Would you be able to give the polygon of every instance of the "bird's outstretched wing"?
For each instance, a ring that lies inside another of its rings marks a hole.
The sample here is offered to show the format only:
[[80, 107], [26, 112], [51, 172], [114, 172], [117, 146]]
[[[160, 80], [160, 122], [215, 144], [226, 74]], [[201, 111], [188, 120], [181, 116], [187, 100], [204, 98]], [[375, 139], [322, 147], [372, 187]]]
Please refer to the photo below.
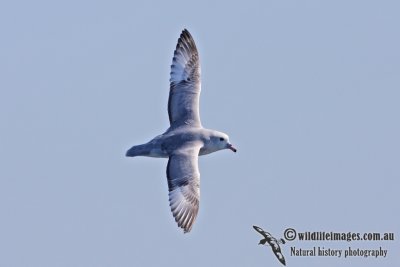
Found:
[[274, 239], [271, 234], [265, 231], [261, 228], [257, 226], [253, 226], [254, 229], [266, 238], [269, 239]]
[[202, 145], [198, 142], [187, 142], [179, 147], [170, 155], [167, 167], [167, 175], [169, 191], [169, 198], [171, 210], [176, 221], [179, 227], [183, 228], [184, 232], [186, 233], [190, 231], [197, 216], [199, 207], [200, 191], [200, 175], [198, 165], [198, 155]]
[[285, 259], [281, 251], [279, 244], [276, 242], [272, 243], [274, 244], [270, 244], [273, 252], [274, 252], [275, 255], [278, 259], [283, 265], [286, 265]]
[[197, 127], [201, 127], [201, 124], [199, 112], [199, 100], [201, 88], [200, 73], [200, 66], [199, 55], [194, 41], [190, 33], [185, 28], [181, 34], [176, 47], [171, 67], [170, 80], [170, 90], [168, 104], [168, 109], [169, 119], [171, 127], [178, 127], [182, 125], [189, 125]]

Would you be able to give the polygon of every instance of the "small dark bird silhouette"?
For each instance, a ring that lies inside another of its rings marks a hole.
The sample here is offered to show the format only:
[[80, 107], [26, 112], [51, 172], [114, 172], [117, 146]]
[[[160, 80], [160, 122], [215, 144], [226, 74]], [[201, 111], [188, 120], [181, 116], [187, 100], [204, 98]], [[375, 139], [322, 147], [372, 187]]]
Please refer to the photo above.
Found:
[[273, 252], [280, 262], [284, 265], [286, 265], [285, 259], [282, 253], [280, 248], [279, 243], [284, 244], [285, 244], [285, 240], [281, 238], [282, 239], [278, 240], [272, 236], [269, 232], [266, 232], [261, 228], [257, 226], [253, 226], [254, 229], [259, 233], [264, 236], [264, 239], [262, 239], [259, 241], [259, 245], [265, 245], [265, 243], [268, 243], [271, 247]]

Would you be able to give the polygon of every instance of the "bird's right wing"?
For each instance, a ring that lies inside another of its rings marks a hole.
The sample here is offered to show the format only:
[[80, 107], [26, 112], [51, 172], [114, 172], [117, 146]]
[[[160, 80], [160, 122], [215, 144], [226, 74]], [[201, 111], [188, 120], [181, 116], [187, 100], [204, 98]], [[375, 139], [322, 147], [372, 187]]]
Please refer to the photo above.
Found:
[[183, 228], [184, 232], [186, 233], [190, 231], [197, 216], [199, 207], [200, 191], [200, 175], [198, 165], [198, 155], [202, 144], [199, 142], [188, 142], [179, 147], [170, 155], [167, 167], [167, 175], [169, 191], [169, 198], [171, 210], [176, 221], [179, 227]]
[[262, 235], [267, 238], [271, 238], [271, 235], [267, 232], [266, 232], [261, 228], [257, 226], [253, 226], [253, 227], [256, 231]]

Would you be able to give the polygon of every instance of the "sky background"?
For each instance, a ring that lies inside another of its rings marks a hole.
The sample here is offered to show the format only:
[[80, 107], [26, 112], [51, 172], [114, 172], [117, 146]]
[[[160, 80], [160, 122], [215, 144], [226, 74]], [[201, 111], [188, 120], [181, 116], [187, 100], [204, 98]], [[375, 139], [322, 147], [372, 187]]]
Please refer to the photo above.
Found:
[[[261, 237], [251, 226], [258, 225], [280, 239], [288, 226], [300, 231], [378, 232], [394, 232], [396, 241], [321, 242], [289, 242], [281, 247], [288, 266], [396, 266], [400, 261], [399, 179], [400, 175], [400, 1], [245, 1], [146, 1], [40, 1], [1, 1], [0, 9], [0, 267], [27, 266], [43, 267], [162, 266], [281, 266], [269, 248], [256, 245]], [[124, 154], [132, 145], [144, 143], [168, 128], [167, 105], [170, 65], [178, 37], [184, 27], [194, 36], [201, 57], [202, 71], [201, 119], [205, 127], [226, 132], [239, 151], [235, 154], [227, 150], [200, 158], [201, 196], [200, 212], [191, 233], [185, 234], [178, 228], [170, 212], [165, 171], [167, 159], [125, 158]], [[295, 257], [290, 255], [290, 246], [305, 248], [316, 246], [335, 248], [388, 249], [388, 258]]]

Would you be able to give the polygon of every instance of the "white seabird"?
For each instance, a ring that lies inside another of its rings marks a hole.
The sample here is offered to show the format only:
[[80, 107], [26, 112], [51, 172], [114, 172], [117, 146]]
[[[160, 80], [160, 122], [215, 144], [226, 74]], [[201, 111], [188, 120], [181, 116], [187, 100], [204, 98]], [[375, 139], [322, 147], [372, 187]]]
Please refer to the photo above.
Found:
[[165, 158], [169, 158], [167, 166], [167, 174], [170, 206], [174, 217], [179, 227], [183, 228], [185, 233], [190, 231], [198, 214], [200, 193], [200, 175], [198, 165], [198, 156], [204, 155], [224, 149], [236, 150], [229, 141], [229, 137], [225, 133], [203, 128], [201, 124], [199, 112], [199, 99], [201, 88], [199, 55], [194, 40], [188, 31], [184, 29], [181, 34], [176, 47], [171, 67], [170, 80], [170, 90], [168, 104], [168, 111], [170, 126], [166, 132], [156, 137], [147, 143], [130, 148], [126, 153], [127, 157], [143, 156]]

